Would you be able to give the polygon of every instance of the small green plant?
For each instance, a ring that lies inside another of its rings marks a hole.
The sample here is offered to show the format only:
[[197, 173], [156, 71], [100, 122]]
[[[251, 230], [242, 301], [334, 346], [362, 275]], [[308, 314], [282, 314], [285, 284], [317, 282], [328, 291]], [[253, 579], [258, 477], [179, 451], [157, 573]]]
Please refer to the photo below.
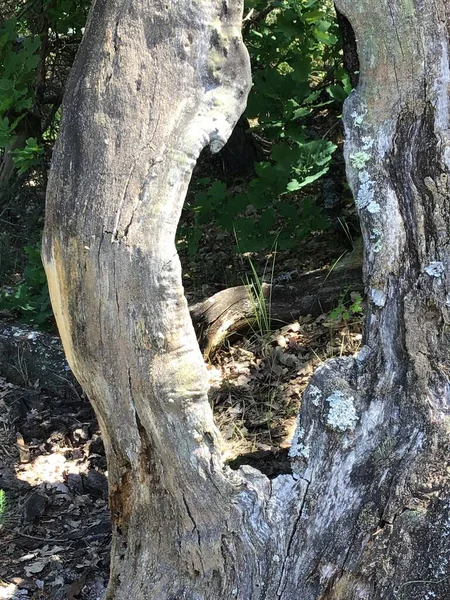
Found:
[[[249, 293], [253, 306], [253, 310], [255, 321], [255, 326], [250, 324], [252, 330], [263, 338], [267, 337], [271, 331], [271, 313], [272, 291], [272, 286], [264, 283], [269, 267], [269, 258], [267, 259], [262, 277], [259, 277], [255, 266], [250, 257], [248, 257], [251, 272], [251, 276], [245, 275], [245, 284]], [[272, 253], [273, 258], [270, 268], [270, 284], [273, 282], [277, 247], [276, 242]]]
[[346, 301], [347, 293], [342, 294], [336, 307], [329, 312], [329, 320], [336, 322], [342, 321], [343, 322], [348, 322], [356, 316], [359, 316], [363, 314], [362, 297], [358, 292], [351, 292], [350, 297], [350, 301]]
[[46, 278], [41, 259], [39, 246], [25, 246], [24, 251], [27, 261], [21, 280], [14, 286], [9, 287], [0, 291], [0, 310], [6, 311], [15, 315], [21, 322], [39, 326], [40, 328], [47, 329], [53, 327], [53, 317]]
[[252, 270], [252, 277], [246, 277], [246, 284], [253, 305], [253, 309], [256, 325], [256, 333], [260, 334], [263, 337], [270, 333], [271, 313], [271, 292], [269, 288], [269, 294], [267, 295], [263, 281], [259, 277], [252, 261], [250, 260], [250, 266]]
[[44, 153], [43, 147], [38, 144], [36, 138], [27, 138], [25, 148], [16, 149], [9, 152], [12, 155], [14, 164], [17, 169], [19, 175], [22, 175], [30, 169], [39, 165], [41, 158]]

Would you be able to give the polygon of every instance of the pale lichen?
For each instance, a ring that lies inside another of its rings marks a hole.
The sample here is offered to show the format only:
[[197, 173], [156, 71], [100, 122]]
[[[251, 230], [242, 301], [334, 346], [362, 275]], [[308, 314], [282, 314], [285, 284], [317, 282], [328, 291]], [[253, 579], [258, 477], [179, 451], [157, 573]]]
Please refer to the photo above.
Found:
[[375, 202], [374, 197], [375, 195], [374, 186], [367, 171], [361, 171], [359, 178], [360, 183], [356, 198], [356, 201], [358, 208], [363, 209]]
[[378, 307], [380, 308], [384, 307], [384, 306], [386, 302], [386, 297], [385, 293], [381, 290], [371, 288], [370, 293], [370, 298], [373, 303]]
[[303, 440], [305, 432], [303, 427], [297, 427], [297, 429], [289, 451], [289, 458], [302, 458], [306, 460], [310, 457], [310, 449], [309, 445], [305, 444]]
[[374, 143], [374, 139], [368, 136], [363, 136], [361, 139], [361, 141], [365, 150], [371, 149]]
[[357, 114], [359, 113], [355, 111], [351, 113], [351, 116], [353, 120], [355, 127], [359, 127], [362, 125], [364, 118], [367, 113], [367, 111], [362, 112], [364, 113]]
[[366, 207], [367, 211], [372, 214], [375, 214], [380, 213], [381, 209], [380, 205], [375, 201], [373, 199]]
[[334, 430], [341, 432], [350, 431], [354, 430], [359, 419], [354, 404], [354, 397], [346, 395], [340, 391], [334, 391], [326, 400], [330, 406], [327, 418], [327, 425]]
[[322, 393], [320, 389], [316, 386], [311, 384], [308, 388], [306, 393], [308, 398], [309, 398], [314, 406], [318, 407], [320, 404], [322, 397]]
[[432, 261], [428, 266], [424, 268], [424, 271], [431, 277], [439, 278], [443, 275], [444, 271], [444, 264], [440, 261]]
[[359, 151], [350, 155], [350, 160], [352, 165], [355, 169], [360, 170], [364, 169], [367, 163], [371, 158], [370, 154], [364, 151]]

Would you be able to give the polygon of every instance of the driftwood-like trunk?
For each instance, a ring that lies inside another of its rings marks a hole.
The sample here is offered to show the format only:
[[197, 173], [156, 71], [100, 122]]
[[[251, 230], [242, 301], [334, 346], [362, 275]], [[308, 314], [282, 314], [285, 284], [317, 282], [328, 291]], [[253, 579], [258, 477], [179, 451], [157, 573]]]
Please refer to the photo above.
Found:
[[449, 598], [448, 536], [450, 504], [448, 500], [449, 311], [448, 58], [447, 1], [340, 0], [336, 4], [352, 25], [358, 41], [361, 73], [359, 87], [346, 103], [347, 158], [349, 179], [360, 211], [366, 253], [365, 278], [370, 295], [364, 348], [357, 359], [334, 360], [320, 368], [306, 392], [291, 452], [295, 474], [269, 479], [249, 466], [233, 472], [223, 466], [219, 438], [207, 399], [205, 369], [184, 298], [174, 235], [192, 168], [203, 145], [218, 150], [242, 111], [250, 82], [247, 57], [240, 36], [241, 0], [134, 1], [96, 0], [65, 96], [63, 121], [50, 176], [43, 252], [52, 301], [69, 363], [95, 407], [104, 437], [108, 460], [113, 536], [111, 578], [106, 598], [117, 600], [359, 600]]

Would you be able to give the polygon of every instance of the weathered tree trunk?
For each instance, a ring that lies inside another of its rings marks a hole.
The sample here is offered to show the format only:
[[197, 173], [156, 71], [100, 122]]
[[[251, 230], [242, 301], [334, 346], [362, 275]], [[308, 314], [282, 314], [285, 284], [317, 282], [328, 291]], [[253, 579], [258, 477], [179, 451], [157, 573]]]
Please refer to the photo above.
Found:
[[449, 399], [450, 213], [448, 176], [450, 157], [448, 84], [449, 80], [449, 2], [372, 1], [341, 0], [335, 4], [352, 25], [358, 45], [360, 68], [359, 86], [345, 104], [347, 174], [359, 211], [365, 247], [365, 277], [368, 305], [363, 348], [358, 358], [332, 361], [319, 369], [305, 394], [298, 427], [291, 450], [296, 471], [309, 482], [301, 517], [292, 538], [291, 553], [295, 576], [304, 582], [302, 599], [393, 599], [450, 598], [448, 527], [450, 523], [448, 453]]
[[370, 298], [364, 347], [358, 359], [334, 360], [320, 368], [306, 393], [291, 453], [296, 474], [269, 479], [249, 466], [233, 472], [222, 465], [219, 437], [207, 399], [205, 370], [183, 294], [174, 236], [191, 171], [201, 148], [209, 143], [218, 150], [242, 111], [249, 84], [248, 60], [240, 38], [241, 0], [134, 1], [96, 0], [65, 96], [63, 122], [50, 176], [43, 252], [53, 305], [69, 363], [95, 407], [104, 437], [108, 459], [113, 535], [111, 579], [106, 597], [116, 600], [275, 600], [423, 599], [425, 591], [443, 600], [449, 596], [448, 541], [450, 503], [445, 499], [448, 482], [449, 306], [448, 73], [447, 1], [340, 0], [337, 5], [353, 26], [358, 41], [361, 73], [359, 88], [348, 100], [345, 112], [348, 172], [360, 211], [366, 251], [366, 280]]

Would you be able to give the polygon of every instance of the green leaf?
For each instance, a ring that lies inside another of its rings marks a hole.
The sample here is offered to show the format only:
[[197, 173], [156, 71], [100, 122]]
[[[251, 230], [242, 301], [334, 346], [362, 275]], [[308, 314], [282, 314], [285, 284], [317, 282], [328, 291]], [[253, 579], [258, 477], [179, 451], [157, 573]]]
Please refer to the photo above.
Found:
[[262, 214], [258, 222], [258, 230], [262, 233], [264, 237], [267, 237], [275, 222], [275, 217], [273, 208], [269, 206]]
[[348, 93], [342, 86], [338, 85], [331, 85], [326, 88], [330, 96], [334, 99], [342, 102], [347, 98], [348, 94]]
[[311, 175], [307, 176], [300, 182], [295, 179], [290, 182], [287, 186], [287, 190], [291, 192], [296, 191], [312, 183], [318, 179], [328, 171], [328, 167], [318, 172]]
[[297, 207], [290, 203], [285, 201], [280, 201], [276, 206], [278, 211], [281, 216], [287, 219], [295, 222], [298, 218], [298, 211]]
[[303, 186], [295, 179], [289, 182], [286, 188], [288, 192], [294, 192], [300, 189]]
[[303, 12], [303, 17], [307, 23], [315, 23], [319, 21], [324, 20], [326, 16], [324, 12], [321, 10], [311, 10], [313, 11]]
[[8, 79], [0, 79], [0, 91], [8, 91], [13, 89], [14, 87], [14, 83], [12, 80]]
[[298, 109], [296, 109], [293, 113], [293, 119], [297, 119], [306, 117], [307, 116], [311, 113], [311, 107], [303, 106]]
[[307, 82], [311, 74], [312, 67], [311, 60], [311, 56], [299, 55], [295, 60], [291, 62], [291, 66], [294, 70], [292, 74], [293, 81], [302, 82]]
[[338, 42], [338, 38], [334, 35], [333, 34], [329, 34], [327, 31], [323, 31], [318, 28], [316, 28], [314, 32], [314, 34], [318, 41], [319, 41], [326, 45], [334, 45]]
[[215, 204], [220, 202], [220, 201], [224, 200], [227, 194], [227, 188], [226, 184], [221, 181], [215, 181], [210, 188], [209, 193], [214, 199]]

